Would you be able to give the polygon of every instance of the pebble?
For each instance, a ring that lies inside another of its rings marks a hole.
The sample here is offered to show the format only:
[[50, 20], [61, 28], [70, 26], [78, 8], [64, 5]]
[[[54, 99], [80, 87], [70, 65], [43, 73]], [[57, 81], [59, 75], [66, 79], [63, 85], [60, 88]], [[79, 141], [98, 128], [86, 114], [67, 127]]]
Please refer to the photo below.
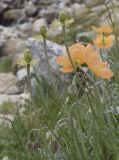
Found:
[[7, 11], [3, 14], [3, 18], [7, 20], [17, 20], [25, 16], [24, 10], [22, 9], [12, 9]]
[[11, 73], [0, 73], [0, 94], [6, 93], [5, 92], [8, 88], [9, 87], [14, 84], [16, 84], [17, 80], [17, 77], [12, 74], [14, 73], [9, 72]]
[[41, 19], [37, 19], [33, 22], [32, 27], [33, 32], [39, 32], [40, 31], [40, 27], [44, 25], [47, 27], [47, 23], [45, 18], [39, 18]]

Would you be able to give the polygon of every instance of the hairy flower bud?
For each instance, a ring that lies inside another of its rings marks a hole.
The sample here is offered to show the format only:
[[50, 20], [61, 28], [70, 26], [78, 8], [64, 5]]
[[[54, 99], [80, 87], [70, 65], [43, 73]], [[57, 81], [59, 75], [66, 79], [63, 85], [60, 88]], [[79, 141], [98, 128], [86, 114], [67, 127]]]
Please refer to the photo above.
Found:
[[60, 24], [65, 24], [66, 19], [66, 15], [64, 11], [61, 11], [59, 14], [59, 21], [62, 23]]
[[44, 38], [46, 39], [47, 37], [47, 31], [46, 26], [41, 26], [40, 31], [40, 35]]
[[24, 59], [28, 65], [29, 64], [30, 64], [32, 59], [32, 55], [30, 50], [28, 49], [26, 49], [24, 53]]

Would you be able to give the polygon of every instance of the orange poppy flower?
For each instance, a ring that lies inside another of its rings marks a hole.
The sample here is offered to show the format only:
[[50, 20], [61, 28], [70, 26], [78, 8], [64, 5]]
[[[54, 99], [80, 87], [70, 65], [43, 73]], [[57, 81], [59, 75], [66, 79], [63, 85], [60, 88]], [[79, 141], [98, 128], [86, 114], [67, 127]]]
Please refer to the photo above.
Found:
[[93, 30], [94, 31], [98, 33], [112, 33], [113, 31], [111, 27], [106, 25], [104, 26], [102, 26], [98, 28], [94, 26], [91, 27]]
[[113, 76], [113, 72], [108, 68], [108, 64], [107, 63], [102, 61], [98, 55], [94, 50], [92, 46], [92, 45], [89, 44], [86, 48], [86, 58], [85, 56], [86, 60], [86, 64], [87, 64], [89, 69], [98, 77], [105, 79], [108, 79], [112, 77]]
[[73, 44], [73, 45], [69, 47], [70, 56], [72, 61], [74, 65], [74, 66], [73, 68], [72, 64], [68, 56], [69, 55], [58, 56], [56, 59], [56, 63], [60, 65], [61, 67], [60, 71], [65, 73], [70, 72], [72, 72], [74, 69], [74, 67], [78, 67], [80, 65], [84, 64], [85, 62], [85, 46], [79, 43], [75, 44]]
[[113, 35], [107, 36], [107, 37], [102, 34], [100, 35], [98, 35], [93, 42], [97, 47], [102, 48], [109, 48], [112, 44], [115, 39], [115, 36]]
[[[75, 67], [78, 67], [80, 65], [85, 64], [83, 63], [87, 64], [88, 68], [98, 77], [105, 79], [108, 79], [112, 77], [113, 76], [113, 72], [108, 68], [108, 64], [105, 62], [103, 62], [99, 56], [99, 54], [95, 52], [92, 45], [90, 43], [86, 48], [85, 46], [80, 44], [81, 43], [76, 43], [78, 44], [75, 44], [69, 47], [69, 51], [70, 53], [71, 59]], [[60, 71], [64, 73], [72, 72], [74, 69], [72, 65], [68, 56], [69, 55], [64, 55], [62, 56], [58, 56], [56, 59], [56, 63], [60, 65], [61, 67]]]

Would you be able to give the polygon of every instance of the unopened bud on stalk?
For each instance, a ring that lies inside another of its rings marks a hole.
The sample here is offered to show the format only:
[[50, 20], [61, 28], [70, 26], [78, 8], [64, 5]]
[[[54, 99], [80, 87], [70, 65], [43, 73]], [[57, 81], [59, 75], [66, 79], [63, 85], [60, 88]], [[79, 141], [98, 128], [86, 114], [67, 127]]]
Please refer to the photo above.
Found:
[[24, 53], [24, 59], [28, 65], [29, 64], [30, 64], [32, 60], [32, 54], [30, 50], [28, 49], [26, 49]]
[[44, 38], [46, 39], [47, 37], [47, 31], [46, 26], [41, 26], [40, 31], [40, 35]]
[[28, 49], [27, 48], [24, 52], [24, 57], [22, 58], [20, 58], [16, 60], [16, 64], [23, 66], [27, 66], [30, 65], [31, 66], [32, 65], [33, 66], [38, 64], [39, 63], [39, 59], [37, 58], [33, 58], [32, 55], [31, 51]]
[[64, 11], [61, 11], [59, 14], [59, 21], [62, 23], [60, 24], [65, 24], [66, 19], [66, 15]]

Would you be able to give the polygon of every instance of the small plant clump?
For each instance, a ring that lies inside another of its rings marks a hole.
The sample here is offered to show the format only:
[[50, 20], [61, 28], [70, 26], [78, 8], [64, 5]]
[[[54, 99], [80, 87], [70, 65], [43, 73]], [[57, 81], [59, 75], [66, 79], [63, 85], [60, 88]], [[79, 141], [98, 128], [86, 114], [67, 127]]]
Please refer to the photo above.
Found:
[[0, 61], [0, 72], [8, 72], [12, 71], [12, 61], [13, 63], [12, 57], [9, 57], [5, 58], [1, 60]]
[[2, 102], [4, 103], [0, 104], [0, 113], [3, 114], [10, 114], [14, 112], [15, 110], [15, 104], [14, 104], [10, 101], [6, 102]]

